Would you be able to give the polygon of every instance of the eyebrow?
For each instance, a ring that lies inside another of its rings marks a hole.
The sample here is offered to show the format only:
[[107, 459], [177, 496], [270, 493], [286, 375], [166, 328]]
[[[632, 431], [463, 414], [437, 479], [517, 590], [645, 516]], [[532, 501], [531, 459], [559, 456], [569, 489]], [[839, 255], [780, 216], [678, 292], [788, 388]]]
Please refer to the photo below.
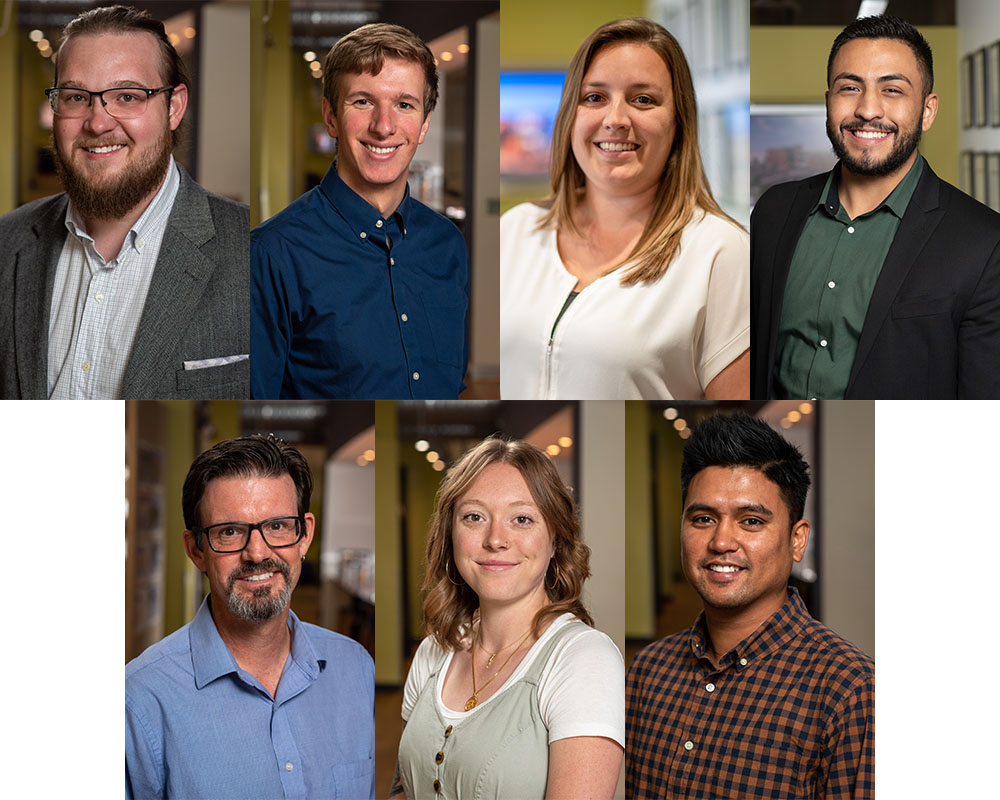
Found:
[[[375, 100], [377, 99], [373, 93], [365, 90], [357, 90], [345, 95], [345, 99], [358, 97]], [[404, 100], [413, 103], [422, 105], [422, 99], [405, 92], [395, 96], [394, 100]]]
[[[640, 82], [638, 83], [630, 84], [627, 88], [631, 90], [657, 90], [661, 88], [656, 85], [646, 82]], [[610, 84], [604, 82], [588, 81], [581, 86], [584, 88], [598, 88], [602, 89], [609, 88]]]
[[[772, 510], [761, 504], [745, 504], [735, 509], [739, 513], [753, 513], [762, 516], [771, 517], [775, 516]], [[692, 513], [704, 512], [719, 513], [717, 508], [708, 504], [700, 503], [692, 503], [684, 510], [684, 514], [688, 515]]]
[[[897, 73], [880, 76], [877, 80], [876, 83], [883, 83], [895, 81], [902, 81], [912, 86], [912, 82], [906, 75]], [[831, 82], [835, 83], [839, 80], [846, 80], [853, 81], [864, 84], [866, 82], [863, 78], [853, 73], [843, 72], [836, 75]]]
[[[113, 82], [108, 88], [150, 88], [145, 86], [143, 81], [139, 81], [131, 79], [126, 79]], [[71, 80], [61, 81], [57, 88], [67, 88], [84, 89], [83, 83]]]

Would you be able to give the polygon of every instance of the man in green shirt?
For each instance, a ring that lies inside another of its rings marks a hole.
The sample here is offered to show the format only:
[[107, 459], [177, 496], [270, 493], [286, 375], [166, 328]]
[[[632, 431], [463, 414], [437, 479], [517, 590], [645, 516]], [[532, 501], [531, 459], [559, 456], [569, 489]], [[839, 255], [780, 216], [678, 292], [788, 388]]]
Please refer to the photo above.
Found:
[[757, 203], [751, 221], [751, 324], [752, 396], [756, 398], [923, 398], [1000, 397], [1000, 216], [939, 179], [916, 149], [922, 133], [932, 126], [938, 110], [931, 50], [922, 35], [908, 23], [889, 16], [857, 19], [835, 39], [828, 62], [827, 133], [840, 162], [832, 172], [770, 189]]

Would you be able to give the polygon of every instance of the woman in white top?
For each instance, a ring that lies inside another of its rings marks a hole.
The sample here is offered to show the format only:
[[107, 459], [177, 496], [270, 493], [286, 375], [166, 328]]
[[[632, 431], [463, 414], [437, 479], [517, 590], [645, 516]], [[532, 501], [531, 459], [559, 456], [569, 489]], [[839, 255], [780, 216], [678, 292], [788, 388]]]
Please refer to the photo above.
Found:
[[582, 44], [569, 68], [553, 134], [550, 176], [553, 193], [543, 202], [516, 206], [501, 218], [501, 396], [506, 399], [560, 398], [565, 399], [749, 399], [749, 236], [715, 202], [704, 174], [698, 149], [696, 104], [688, 64], [676, 40], [663, 27], [642, 17], [603, 24]]
[[597, 631], [579, 596], [589, 573], [589, 549], [581, 542], [576, 506], [549, 458], [528, 443], [489, 438], [465, 454], [447, 474], [439, 491], [428, 537], [424, 613], [427, 637], [416, 652], [405, 686], [402, 713], [405, 724], [392, 796], [466, 798], [612, 798], [624, 753], [624, 667], [621, 655], [609, 637]]

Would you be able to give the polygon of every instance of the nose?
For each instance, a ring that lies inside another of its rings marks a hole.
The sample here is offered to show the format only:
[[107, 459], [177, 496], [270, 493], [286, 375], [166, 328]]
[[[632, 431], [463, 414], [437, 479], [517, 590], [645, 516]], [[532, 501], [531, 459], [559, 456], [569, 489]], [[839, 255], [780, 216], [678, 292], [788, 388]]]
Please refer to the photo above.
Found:
[[736, 535], [736, 527], [735, 523], [727, 518], [722, 518], [719, 523], [715, 528], [712, 536], [709, 542], [709, 549], [716, 553], [723, 553], [735, 551], [739, 544]]
[[393, 133], [395, 129], [395, 121], [391, 107], [385, 104], [378, 104], [373, 110], [369, 128], [371, 132], [383, 138], [387, 137]]
[[605, 109], [604, 126], [610, 129], [616, 129], [629, 127], [628, 106], [624, 98], [620, 97], [610, 99]]
[[262, 533], [259, 528], [254, 528], [250, 531], [248, 543], [241, 554], [243, 559], [254, 563], [258, 563], [272, 555], [271, 549], [265, 541]]
[[880, 93], [876, 91], [863, 91], [858, 99], [854, 115], [863, 120], [873, 120], [883, 117], [883, 111], [882, 98]]
[[506, 531], [500, 522], [494, 520], [490, 524], [487, 530], [484, 545], [486, 549], [495, 551], [506, 550], [509, 546], [509, 538]]
[[100, 97], [94, 96], [92, 98], [90, 107], [84, 123], [86, 128], [96, 134], [100, 134], [105, 132], [111, 130], [118, 125], [118, 120], [108, 113]]

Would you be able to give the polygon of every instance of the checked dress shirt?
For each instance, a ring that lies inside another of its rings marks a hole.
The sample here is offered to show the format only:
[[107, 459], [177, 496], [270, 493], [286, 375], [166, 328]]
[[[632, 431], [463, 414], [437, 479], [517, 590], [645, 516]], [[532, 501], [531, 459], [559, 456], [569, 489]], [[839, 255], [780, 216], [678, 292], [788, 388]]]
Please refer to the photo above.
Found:
[[868, 656], [810, 616], [795, 588], [781, 609], [721, 659], [716, 669], [708, 658], [708, 641], [703, 612], [691, 628], [644, 647], [629, 667], [626, 684], [626, 795], [631, 798], [874, 798], [874, 663]]

